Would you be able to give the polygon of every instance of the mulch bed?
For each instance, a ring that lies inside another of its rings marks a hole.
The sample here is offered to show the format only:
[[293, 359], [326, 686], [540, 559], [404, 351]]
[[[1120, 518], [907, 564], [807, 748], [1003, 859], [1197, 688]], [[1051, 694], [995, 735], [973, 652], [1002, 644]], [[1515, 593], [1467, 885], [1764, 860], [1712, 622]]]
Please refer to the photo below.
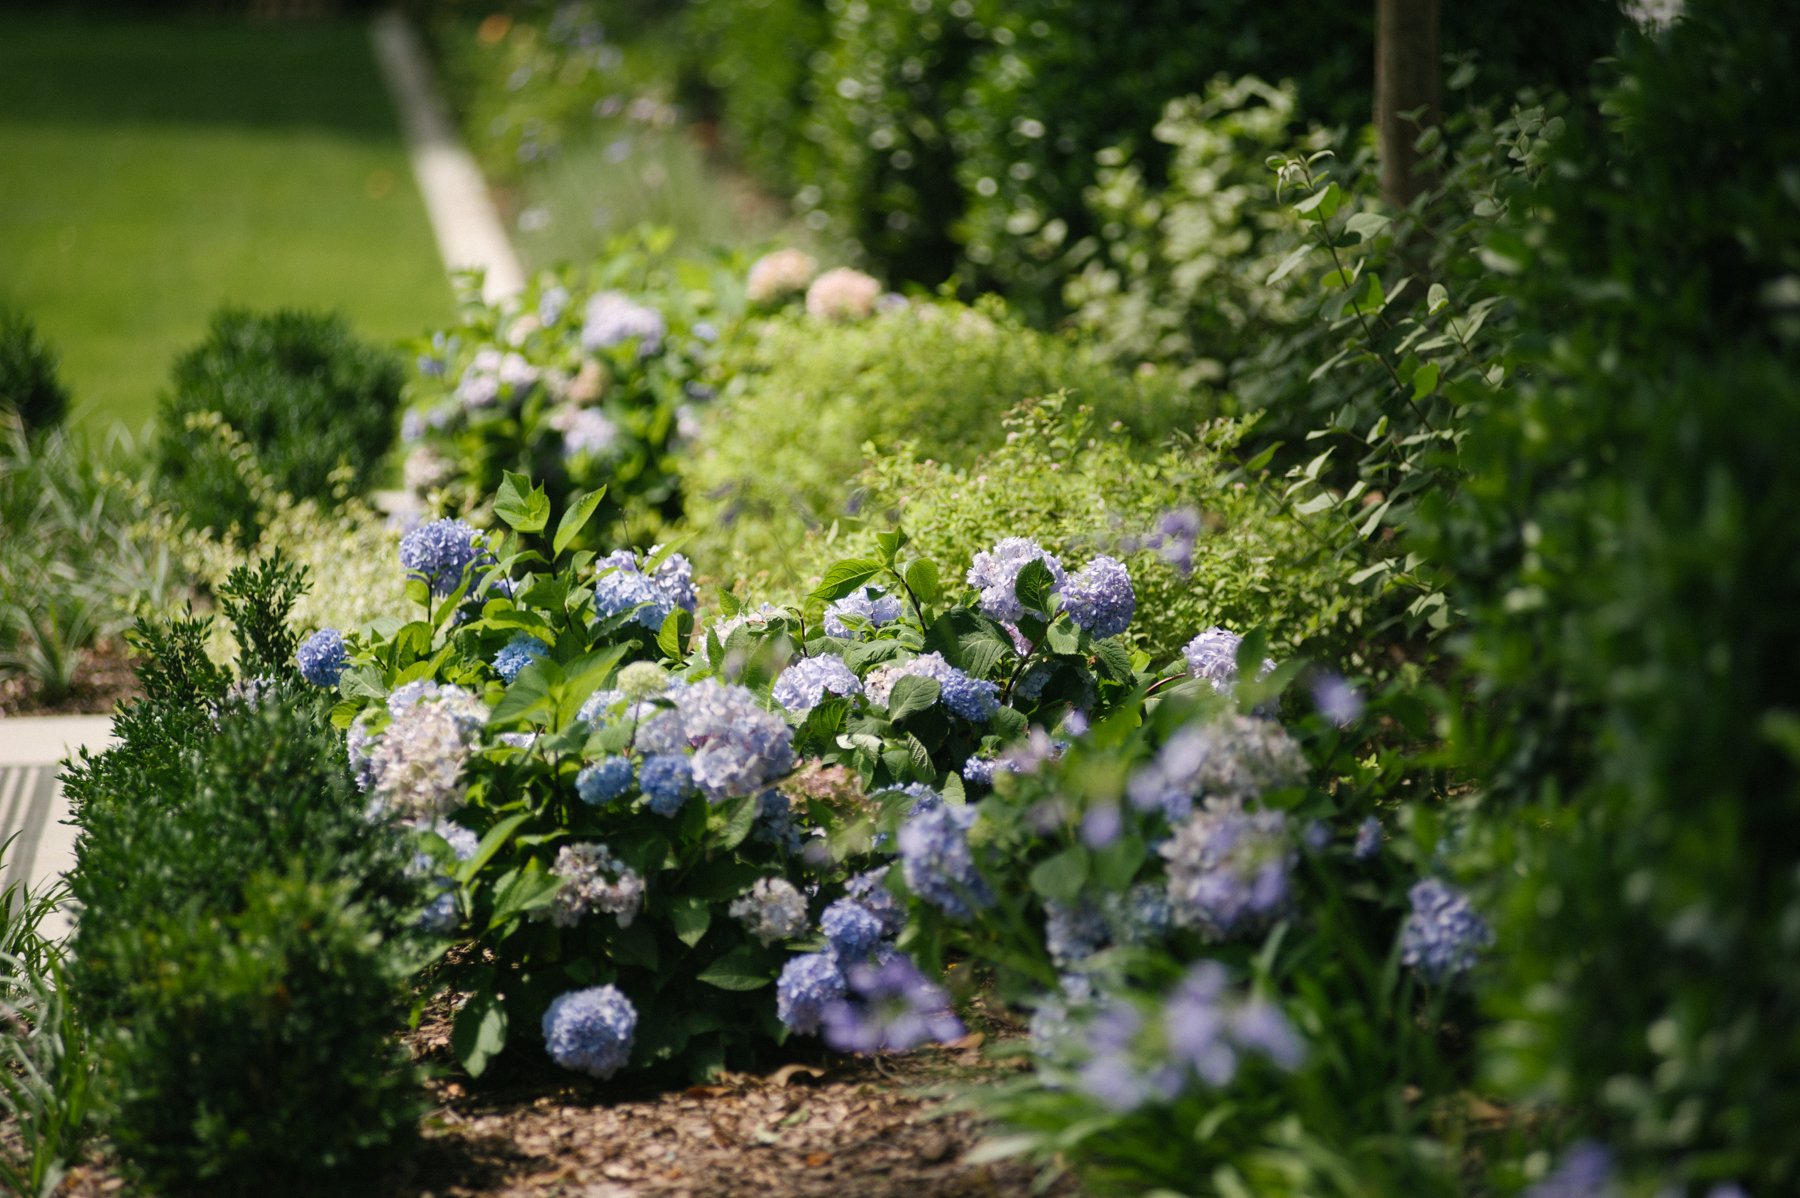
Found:
[[63, 715], [111, 715], [118, 701], [141, 695], [141, 690], [132, 669], [133, 655], [121, 640], [107, 640], [83, 652], [71, 692], [57, 700], [47, 700], [31, 678], [21, 675], [0, 678], [0, 717]]

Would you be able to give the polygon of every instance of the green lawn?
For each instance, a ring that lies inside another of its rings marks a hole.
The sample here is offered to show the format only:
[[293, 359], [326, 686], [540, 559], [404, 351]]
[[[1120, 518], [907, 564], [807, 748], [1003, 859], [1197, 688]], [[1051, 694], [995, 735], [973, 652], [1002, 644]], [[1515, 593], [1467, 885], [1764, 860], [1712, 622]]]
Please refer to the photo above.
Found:
[[174, 354], [200, 339], [210, 313], [222, 303], [339, 309], [365, 337], [386, 341], [419, 334], [452, 317], [453, 302], [389, 101], [361, 21], [317, 21], [271, 24], [38, 17], [0, 8], [0, 299], [25, 310], [60, 352], [78, 418], [93, 424], [120, 419], [135, 431], [150, 418]]

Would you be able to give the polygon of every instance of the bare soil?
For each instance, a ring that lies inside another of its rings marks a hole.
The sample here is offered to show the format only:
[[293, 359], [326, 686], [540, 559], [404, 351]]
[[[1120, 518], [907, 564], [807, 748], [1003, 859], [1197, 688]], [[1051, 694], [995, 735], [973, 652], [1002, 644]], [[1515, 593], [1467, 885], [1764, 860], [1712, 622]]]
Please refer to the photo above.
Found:
[[0, 717], [60, 715], [110, 715], [118, 702], [141, 694], [132, 666], [131, 651], [121, 640], [108, 640], [82, 652], [72, 689], [65, 695], [53, 699], [45, 696], [34, 680], [24, 675], [0, 676]]

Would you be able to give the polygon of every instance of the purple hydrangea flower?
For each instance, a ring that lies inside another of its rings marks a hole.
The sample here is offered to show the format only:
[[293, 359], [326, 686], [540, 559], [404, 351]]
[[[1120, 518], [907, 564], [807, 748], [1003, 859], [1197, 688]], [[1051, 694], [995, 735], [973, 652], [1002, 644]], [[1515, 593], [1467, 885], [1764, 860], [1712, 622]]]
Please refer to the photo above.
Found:
[[562, 436], [562, 455], [566, 459], [585, 454], [596, 457], [604, 456], [617, 445], [620, 432], [618, 425], [603, 412], [594, 408], [572, 408], [561, 410], [552, 415], [549, 422]]
[[846, 898], [838, 900], [827, 907], [821, 916], [820, 929], [841, 962], [867, 958], [883, 940], [883, 926], [878, 917], [855, 900]]
[[1127, 784], [1127, 797], [1138, 811], [1161, 810], [1172, 823], [1186, 818], [1198, 798], [1239, 804], [1255, 800], [1270, 791], [1289, 788], [1303, 783], [1309, 770], [1304, 754], [1280, 724], [1232, 712], [1210, 722], [1180, 730], [1167, 741], [1153, 760], [1133, 773]]
[[952, 713], [972, 722], [984, 722], [992, 717], [999, 708], [997, 683], [972, 678], [965, 672], [949, 664], [942, 654], [934, 652], [915, 658], [904, 666], [902, 676], [920, 676], [934, 679], [940, 686], [940, 703]]
[[789, 711], [800, 715], [820, 704], [828, 693], [846, 696], [862, 693], [862, 684], [841, 657], [833, 654], [822, 655], [797, 659], [782, 671], [773, 688], [773, 698]]
[[[1010, 537], [999, 541], [992, 550], [976, 552], [966, 577], [967, 583], [981, 592], [980, 609], [992, 618], [1001, 621], [1016, 622], [1028, 613], [1016, 596], [1015, 587], [1019, 571], [1032, 560], [1042, 561], [1052, 576], [1052, 592], [1061, 590], [1067, 577], [1060, 561], [1030, 538]], [[1041, 619], [1049, 614], [1039, 611], [1029, 613]]]
[[905, 926], [905, 911], [898, 899], [885, 883], [889, 867], [884, 866], [851, 877], [846, 884], [847, 894], [878, 919], [884, 936], [896, 936]]
[[633, 778], [632, 764], [628, 758], [614, 755], [585, 767], [577, 774], [576, 785], [577, 794], [583, 802], [591, 806], [600, 806], [618, 799], [630, 789]]
[[1124, 564], [1111, 556], [1097, 556], [1085, 567], [1066, 582], [1062, 589], [1063, 606], [1077, 626], [1098, 639], [1119, 635], [1129, 626], [1135, 612], [1135, 594], [1129, 574]]
[[1525, 1191], [1521, 1198], [1616, 1198], [1614, 1165], [1611, 1153], [1603, 1146], [1591, 1141], [1581, 1141], [1572, 1146], [1556, 1169], [1548, 1176]]
[[312, 685], [329, 688], [336, 686], [341, 675], [348, 666], [348, 652], [341, 632], [327, 627], [316, 632], [300, 645], [296, 654], [296, 661], [302, 677]]
[[416, 527], [401, 540], [400, 563], [412, 575], [426, 581], [432, 594], [442, 596], [455, 592], [463, 583], [465, 576], [481, 554], [475, 543], [476, 531], [464, 521], [456, 519], [442, 519]]
[[987, 907], [994, 900], [991, 890], [976, 869], [967, 834], [976, 817], [973, 808], [945, 805], [911, 818], [899, 830], [898, 841], [905, 880], [914, 894], [956, 918], [968, 918], [974, 909]]
[[782, 1023], [798, 1033], [811, 1034], [818, 1032], [826, 1005], [842, 998], [846, 991], [846, 979], [833, 955], [825, 951], [793, 957], [784, 967], [777, 982], [777, 1013]]
[[865, 623], [871, 630], [900, 619], [902, 606], [898, 598], [878, 594], [872, 595], [861, 591], [827, 605], [824, 614], [823, 625], [826, 635], [839, 638], [852, 639], [862, 635], [868, 630], [845, 623], [845, 616]]
[[493, 663], [495, 671], [508, 683], [512, 682], [527, 665], [546, 656], [550, 647], [538, 638], [524, 633], [518, 633], [497, 653]]
[[1061, 970], [1069, 969], [1098, 952], [1108, 942], [1109, 930], [1098, 909], [1085, 902], [1071, 904], [1047, 899], [1045, 903], [1045, 942], [1053, 963]]
[[[1229, 695], [1235, 687], [1238, 677], [1237, 654], [1243, 638], [1222, 627], [1215, 626], [1202, 632], [1186, 645], [1183, 650], [1190, 676], [1207, 679], [1221, 695]], [[1275, 668], [1274, 660], [1265, 660], [1261, 673], [1266, 675]]]
[[1315, 681], [1312, 691], [1315, 704], [1320, 713], [1341, 729], [1358, 720], [1364, 709], [1366, 703], [1361, 692], [1340, 675], [1328, 674]]
[[964, 1035], [965, 1027], [951, 1008], [948, 993], [925, 977], [908, 956], [896, 952], [879, 963], [858, 963], [848, 969], [848, 996], [827, 1004], [822, 1014], [824, 1040], [835, 1050], [849, 1052], [905, 1051], [926, 1043], [951, 1041]]
[[560, 1066], [602, 1079], [609, 1078], [629, 1061], [638, 1015], [628, 998], [614, 986], [606, 985], [565, 993], [552, 1001], [541, 1022], [548, 1053]]
[[1402, 963], [1415, 969], [1423, 977], [1436, 985], [1453, 981], [1474, 967], [1482, 951], [1494, 944], [1494, 934], [1486, 922], [1473, 908], [1466, 895], [1436, 878], [1426, 878], [1415, 884], [1408, 893], [1412, 909], [1402, 928]]
[[1195, 927], [1210, 939], [1223, 940], [1259, 933], [1286, 912], [1291, 900], [1291, 874], [1297, 859], [1285, 815], [1277, 811], [1248, 811], [1223, 803], [1197, 812], [1177, 826], [1173, 836], [1158, 848], [1167, 861], [1168, 893], [1174, 919], [1179, 925]]
[[612, 854], [607, 845], [596, 843], [583, 843], [561, 847], [551, 871], [561, 884], [545, 914], [556, 927], [574, 927], [593, 910], [613, 915], [621, 928], [629, 927], [641, 908], [644, 892], [643, 878]]
[[1184, 1077], [1181, 1067], [1169, 1061], [1147, 1068], [1137, 1045], [1145, 1024], [1142, 1012], [1131, 1002], [1119, 997], [1097, 1010], [1086, 1026], [1085, 1049], [1088, 1058], [1079, 1071], [1076, 1084], [1081, 1091], [1114, 1111], [1128, 1112], [1152, 1101], [1169, 1101], [1179, 1094]]
[[678, 813], [695, 790], [692, 769], [687, 757], [679, 754], [653, 754], [645, 758], [640, 770], [639, 785], [651, 811], [661, 816], [672, 816]]
[[1192, 574], [1195, 545], [1202, 528], [1202, 519], [1198, 509], [1183, 507], [1165, 512], [1159, 519], [1146, 547], [1158, 549], [1162, 557], [1185, 578]]
[[781, 718], [763, 709], [748, 690], [707, 679], [681, 690], [673, 697], [683, 739], [694, 751], [691, 764], [695, 784], [711, 803], [753, 793], [788, 773], [793, 765], [792, 730]]
[[1229, 977], [1223, 966], [1213, 960], [1194, 965], [1169, 997], [1163, 1012], [1164, 1037], [1171, 1055], [1207, 1085], [1215, 1088], [1227, 1085], [1235, 1076], [1243, 1054], [1250, 1051], [1265, 1057], [1282, 1069], [1297, 1069], [1304, 1056], [1304, 1046], [1283, 1013], [1274, 1004], [1262, 999], [1236, 1000], [1229, 995]]
[[1377, 817], [1369, 816], [1364, 819], [1358, 828], [1352, 851], [1354, 859], [1360, 861], [1369, 861], [1379, 854], [1382, 840], [1382, 827]]

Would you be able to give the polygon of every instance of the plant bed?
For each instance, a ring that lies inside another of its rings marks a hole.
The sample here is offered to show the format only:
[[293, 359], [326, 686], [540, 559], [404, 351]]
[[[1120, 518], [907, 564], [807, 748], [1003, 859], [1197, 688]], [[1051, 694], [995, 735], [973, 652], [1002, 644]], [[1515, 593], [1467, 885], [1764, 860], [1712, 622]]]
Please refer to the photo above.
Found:
[[129, 648], [119, 639], [107, 639], [81, 652], [81, 659], [74, 672], [72, 685], [66, 693], [52, 699], [28, 673], [0, 678], [0, 718], [57, 715], [109, 715], [119, 702], [141, 695], [141, 690], [132, 671]]

